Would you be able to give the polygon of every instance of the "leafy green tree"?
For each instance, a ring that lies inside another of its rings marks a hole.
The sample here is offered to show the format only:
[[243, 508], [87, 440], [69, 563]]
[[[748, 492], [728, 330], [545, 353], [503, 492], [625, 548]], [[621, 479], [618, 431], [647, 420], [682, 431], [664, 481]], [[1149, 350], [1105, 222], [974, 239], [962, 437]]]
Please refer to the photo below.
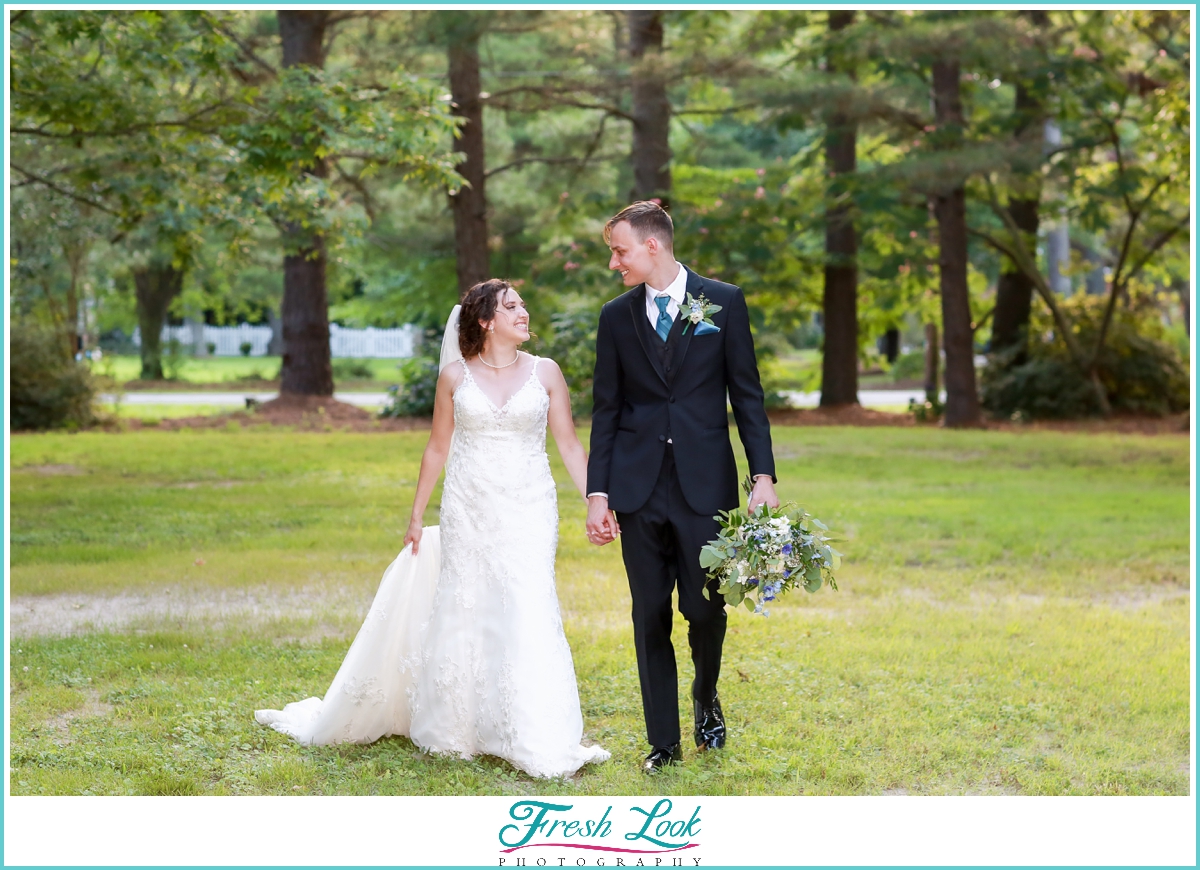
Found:
[[[242, 217], [239, 205], [223, 195], [222, 180], [231, 168], [231, 156], [216, 132], [239, 117], [246, 90], [225, 71], [231, 55], [205, 13], [57, 11], [28, 10], [12, 16], [12, 162], [15, 182], [105, 220], [112, 241], [124, 243], [133, 255], [143, 333], [143, 377], [162, 377], [158, 338], [164, 311], [181, 284], [176, 275], [186, 270], [206, 227], [236, 224]], [[151, 269], [138, 264], [147, 259], [159, 264]]]
[[1071, 13], [1065, 18], [1063, 39], [1054, 47], [1057, 63], [1057, 115], [1064, 140], [1051, 156], [1046, 172], [1071, 220], [1103, 243], [1108, 274], [1106, 300], [1098, 324], [1082, 333], [1042, 275], [1029, 237], [1016, 218], [1021, 204], [1005, 191], [1003, 173], [985, 175], [987, 201], [1003, 228], [978, 233], [1020, 267], [1048, 308], [1069, 357], [1093, 389], [1098, 408], [1107, 415], [1112, 409], [1101, 363], [1118, 302], [1132, 299], [1132, 291], [1149, 276], [1168, 285], [1180, 271], [1190, 223], [1190, 144], [1183, 132], [1190, 127], [1190, 60], [1187, 47], [1187, 17], [1169, 13]]

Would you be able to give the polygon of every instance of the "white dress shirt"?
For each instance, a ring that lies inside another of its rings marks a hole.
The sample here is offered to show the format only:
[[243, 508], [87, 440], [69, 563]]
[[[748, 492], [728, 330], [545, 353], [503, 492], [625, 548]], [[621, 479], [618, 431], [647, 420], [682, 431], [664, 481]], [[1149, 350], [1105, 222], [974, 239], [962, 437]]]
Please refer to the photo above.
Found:
[[678, 270], [675, 278], [666, 288], [660, 289], [653, 288], [649, 283], [645, 283], [646, 307], [646, 312], [652, 328], [656, 328], [659, 316], [659, 310], [655, 298], [665, 293], [671, 298], [666, 307], [666, 314], [674, 322], [684, 301], [687, 273], [683, 266], [676, 261], [676, 265]]

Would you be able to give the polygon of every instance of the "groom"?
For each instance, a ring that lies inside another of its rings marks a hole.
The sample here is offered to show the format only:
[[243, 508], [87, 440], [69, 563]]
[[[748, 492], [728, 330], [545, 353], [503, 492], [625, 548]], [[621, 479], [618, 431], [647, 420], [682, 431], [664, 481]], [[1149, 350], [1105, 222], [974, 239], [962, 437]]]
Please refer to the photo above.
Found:
[[[688, 623], [688, 639], [696, 674], [692, 686], [695, 743], [701, 749], [719, 749], [725, 745], [726, 728], [717, 690], [726, 620], [723, 600], [699, 563], [700, 548], [720, 532], [716, 513], [739, 507], [738, 474], [728, 432], [727, 394], [754, 481], [748, 507], [777, 506], [771, 441], [745, 301], [739, 288], [698, 276], [674, 260], [672, 219], [656, 202], [636, 202], [608, 220], [603, 233], [612, 253], [609, 265], [631, 290], [604, 305], [598, 325], [590, 460], [588, 466], [588, 538], [596, 544], [609, 543], [620, 531], [624, 561], [631, 590], [635, 645], [650, 752], [643, 765], [647, 773], [682, 760], [675, 652], [671, 641], [673, 588], [678, 584], [679, 608]], [[721, 307], [698, 322], [691, 322], [688, 294], [699, 303]], [[707, 581], [711, 597], [702, 595]]]

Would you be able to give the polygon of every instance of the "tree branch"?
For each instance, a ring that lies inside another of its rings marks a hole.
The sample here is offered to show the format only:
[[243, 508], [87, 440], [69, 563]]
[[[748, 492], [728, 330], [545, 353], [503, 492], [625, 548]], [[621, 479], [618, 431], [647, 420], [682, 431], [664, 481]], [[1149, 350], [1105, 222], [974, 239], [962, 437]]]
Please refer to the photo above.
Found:
[[14, 127], [9, 131], [13, 134], [30, 135], [53, 139], [68, 140], [76, 140], [80, 138], [98, 138], [119, 137], [158, 128], [181, 128], [203, 133], [212, 133], [220, 129], [220, 125], [209, 127], [197, 127], [192, 125], [194, 121], [230, 103], [230, 100], [223, 100], [198, 110], [185, 118], [143, 123], [113, 130], [81, 130], [74, 128], [68, 133], [54, 133], [45, 131], [45, 125], [35, 128]]
[[485, 179], [505, 171], [525, 165], [534, 164], [538, 163], [555, 165], [566, 164], [572, 164], [580, 162], [578, 158], [570, 157], [537, 157], [535, 156], [516, 159], [493, 169], [486, 171], [484, 175]]
[[995, 311], [995, 306], [992, 306], [978, 321], [971, 324], [971, 330], [973, 334], [985, 325], [991, 318]]
[[343, 168], [340, 162], [335, 160], [334, 165], [341, 179], [356, 191], [362, 199], [364, 209], [371, 223], [375, 224], [376, 216], [371, 195], [361, 177], [348, 172]]
[[22, 174], [32, 183], [39, 184], [59, 194], [124, 220], [125, 216], [101, 203], [76, 193], [18, 165], [10, 162], [11, 168]]
[[697, 108], [681, 110], [672, 110], [672, 116], [696, 115], [711, 115], [730, 114], [762, 108], [762, 103], [750, 103], [739, 106], [735, 106], [724, 108]]
[[206, 19], [217, 30], [228, 39], [235, 43], [245, 58], [260, 67], [272, 78], [276, 78], [279, 74], [274, 67], [258, 56], [255, 51], [235, 34], [223, 25], [220, 21], [210, 17]]
[[1190, 224], [1190, 213], [1173, 226], [1163, 230], [1134, 266], [1125, 275], [1122, 282], [1126, 287], [1129, 281], [1133, 279], [1159, 250], [1182, 229]]

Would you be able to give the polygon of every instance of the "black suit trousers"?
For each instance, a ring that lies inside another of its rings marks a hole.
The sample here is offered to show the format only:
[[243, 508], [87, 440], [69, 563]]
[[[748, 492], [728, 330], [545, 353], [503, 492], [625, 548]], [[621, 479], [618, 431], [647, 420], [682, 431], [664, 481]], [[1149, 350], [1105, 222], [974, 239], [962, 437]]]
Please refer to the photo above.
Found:
[[[699, 562], [700, 549], [719, 534], [719, 522], [713, 517], [694, 513], [686, 502], [680, 484], [672, 447], [668, 445], [658, 478], [647, 502], [636, 511], [617, 514], [621, 529], [621, 547], [631, 591], [634, 636], [648, 740], [653, 747], [665, 747], [680, 741], [677, 667], [671, 636], [673, 615], [671, 593], [678, 584], [679, 608], [688, 623], [688, 638], [695, 671], [692, 693], [695, 699], [708, 703], [716, 694], [726, 622], [723, 597], [716, 593], [717, 582], [708, 580]], [[702, 594], [706, 582], [710, 587], [710, 600]]]

